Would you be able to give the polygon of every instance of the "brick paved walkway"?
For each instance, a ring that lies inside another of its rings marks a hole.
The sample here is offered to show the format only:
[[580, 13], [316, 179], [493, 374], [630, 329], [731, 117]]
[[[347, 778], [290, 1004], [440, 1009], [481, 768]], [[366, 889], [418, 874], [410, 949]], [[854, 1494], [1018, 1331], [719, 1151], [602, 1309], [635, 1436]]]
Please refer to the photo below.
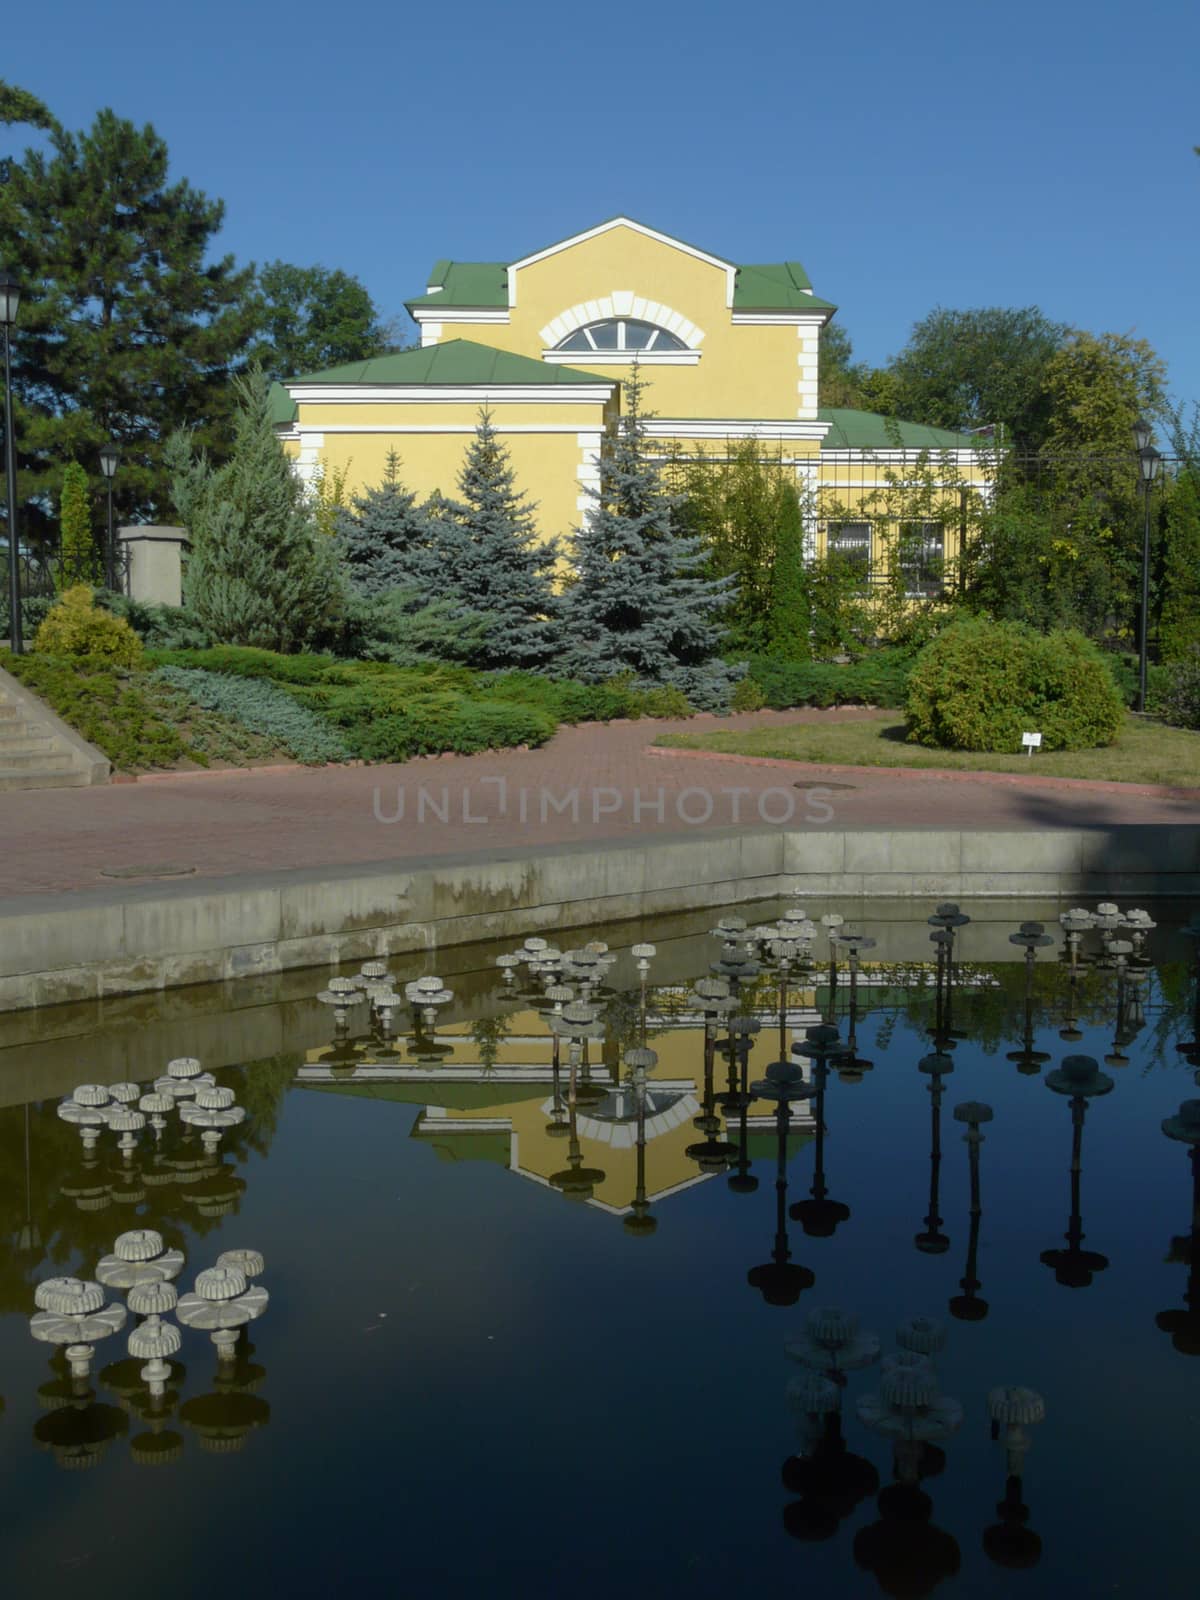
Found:
[[[109, 787], [0, 794], [0, 896], [110, 887], [131, 877], [127, 869], [168, 862], [191, 868], [201, 877], [269, 870], [428, 858], [439, 854], [535, 847], [554, 843], [763, 825], [928, 828], [1104, 827], [1124, 823], [1195, 824], [1200, 818], [1200, 793], [1022, 778], [825, 768], [648, 751], [655, 736], [690, 724], [637, 722], [565, 728], [543, 749], [428, 758], [399, 765], [176, 775]], [[720, 719], [722, 729], [788, 722], [842, 720], [874, 713], [792, 711]]]

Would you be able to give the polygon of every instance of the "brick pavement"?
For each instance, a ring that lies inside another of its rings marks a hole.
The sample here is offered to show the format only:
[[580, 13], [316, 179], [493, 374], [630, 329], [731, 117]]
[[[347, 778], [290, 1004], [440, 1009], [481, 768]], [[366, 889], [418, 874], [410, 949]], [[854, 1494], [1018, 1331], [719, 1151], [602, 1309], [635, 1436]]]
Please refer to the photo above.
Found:
[[[1195, 824], [1200, 818], [1200, 793], [1053, 780], [815, 767], [648, 751], [655, 736], [690, 724], [638, 722], [564, 728], [542, 749], [435, 757], [395, 765], [172, 775], [108, 787], [0, 794], [0, 896], [113, 887], [103, 871], [166, 863], [193, 868], [198, 876], [418, 859], [450, 853], [681, 833], [736, 826], [955, 828], [1102, 828], [1125, 823]], [[843, 710], [754, 714], [719, 720], [721, 728], [838, 720], [873, 714]]]

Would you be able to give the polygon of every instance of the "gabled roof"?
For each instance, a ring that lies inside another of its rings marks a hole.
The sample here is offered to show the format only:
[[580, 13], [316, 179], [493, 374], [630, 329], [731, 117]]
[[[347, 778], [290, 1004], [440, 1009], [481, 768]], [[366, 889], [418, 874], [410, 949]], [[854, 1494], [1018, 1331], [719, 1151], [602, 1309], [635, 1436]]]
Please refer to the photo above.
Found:
[[548, 364], [538, 359], [500, 350], [471, 340], [455, 339], [422, 348], [398, 352], [290, 379], [287, 387], [323, 385], [470, 386], [479, 385], [518, 386], [557, 384], [578, 384], [615, 386], [614, 380], [571, 367]]
[[888, 418], [880, 414], [849, 409], [821, 407], [818, 412], [819, 419], [831, 424], [822, 442], [821, 449], [873, 449], [884, 450], [901, 448], [911, 450], [980, 449], [980, 440], [972, 435], [915, 423]]
[[797, 261], [742, 266], [622, 214], [554, 242], [512, 263], [437, 261], [430, 273], [426, 293], [404, 302], [409, 310], [441, 307], [499, 309], [510, 305], [510, 272], [622, 224], [734, 273], [733, 310], [792, 310], [833, 312], [835, 305], [812, 294], [810, 280], [802, 265]]

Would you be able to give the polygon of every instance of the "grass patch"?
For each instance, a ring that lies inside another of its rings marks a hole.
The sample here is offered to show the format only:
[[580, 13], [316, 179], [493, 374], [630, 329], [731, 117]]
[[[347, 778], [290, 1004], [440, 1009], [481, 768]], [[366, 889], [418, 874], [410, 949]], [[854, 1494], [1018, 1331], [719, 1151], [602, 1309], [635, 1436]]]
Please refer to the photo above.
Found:
[[840, 723], [779, 725], [743, 731], [663, 735], [655, 742], [662, 747], [705, 750], [812, 763], [917, 769], [959, 770], [1087, 779], [1200, 788], [1200, 733], [1128, 716], [1115, 745], [1088, 750], [1047, 752], [1032, 756], [930, 749], [906, 742], [904, 721], [891, 712], [874, 718]]

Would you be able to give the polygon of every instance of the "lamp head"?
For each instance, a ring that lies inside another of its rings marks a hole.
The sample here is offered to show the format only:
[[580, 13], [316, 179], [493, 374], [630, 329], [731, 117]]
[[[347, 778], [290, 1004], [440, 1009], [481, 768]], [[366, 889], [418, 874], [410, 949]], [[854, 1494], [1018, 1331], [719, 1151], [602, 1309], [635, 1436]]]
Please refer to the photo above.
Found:
[[119, 452], [116, 446], [111, 442], [106, 444], [99, 450], [99, 461], [101, 472], [105, 478], [111, 480], [115, 475], [120, 460]]
[[9, 329], [16, 323], [21, 295], [21, 285], [8, 271], [0, 272], [0, 324]]

